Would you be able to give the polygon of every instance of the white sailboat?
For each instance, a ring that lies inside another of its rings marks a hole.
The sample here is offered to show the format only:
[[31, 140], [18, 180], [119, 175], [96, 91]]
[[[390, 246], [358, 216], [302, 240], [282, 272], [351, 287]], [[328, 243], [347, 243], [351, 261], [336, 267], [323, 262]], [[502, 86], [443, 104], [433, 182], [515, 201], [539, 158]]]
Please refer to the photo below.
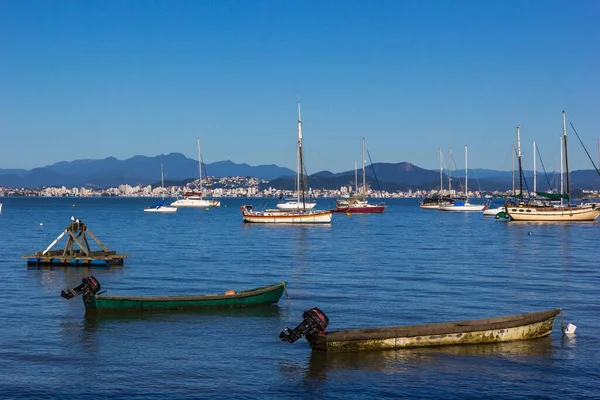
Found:
[[440, 206], [439, 209], [441, 211], [461, 211], [465, 212], [476, 211], [482, 211], [486, 207], [482, 204], [480, 205], [470, 204], [469, 200], [468, 189], [468, 147], [469, 146], [465, 145], [465, 201], [456, 201], [451, 205]]
[[296, 201], [299, 208], [285, 209], [269, 209], [262, 211], [255, 210], [252, 205], [246, 205], [241, 207], [244, 222], [251, 223], [288, 224], [304, 224], [331, 223], [333, 211], [329, 210], [315, 210], [307, 208], [306, 177], [304, 173], [303, 156], [303, 147], [302, 125], [300, 109], [300, 103], [298, 100], [298, 128], [297, 147], [298, 151], [297, 180], [298, 188]]
[[163, 166], [161, 163], [161, 184], [162, 200], [161, 202], [144, 209], [144, 212], [167, 213], [172, 213], [177, 211], [177, 207], [173, 207], [165, 206], [164, 203], [164, 179]]
[[220, 201], [213, 199], [205, 199], [202, 190], [202, 175], [200, 145], [200, 141], [198, 137], [197, 141], [198, 157], [199, 182], [198, 186], [199, 190], [198, 192], [184, 192], [183, 198], [179, 199], [169, 205], [173, 207], [186, 207], [197, 208], [216, 207], [220, 207]]
[[586, 204], [575, 206], [571, 205], [570, 187], [569, 176], [566, 125], [566, 116], [565, 111], [562, 112], [563, 126], [563, 132], [562, 139], [564, 155], [564, 160], [566, 184], [566, 193], [563, 197], [561, 188], [561, 201], [564, 196], [567, 200], [567, 206], [554, 206], [551, 201], [535, 200], [531, 200], [527, 201], [523, 200], [522, 179], [522, 168], [520, 146], [520, 138], [519, 127], [517, 127], [518, 156], [519, 162], [520, 186], [520, 201], [511, 202], [506, 204], [505, 209], [505, 216], [515, 221], [539, 221], [560, 222], [583, 221], [594, 221], [600, 214], [600, 208], [593, 204]]

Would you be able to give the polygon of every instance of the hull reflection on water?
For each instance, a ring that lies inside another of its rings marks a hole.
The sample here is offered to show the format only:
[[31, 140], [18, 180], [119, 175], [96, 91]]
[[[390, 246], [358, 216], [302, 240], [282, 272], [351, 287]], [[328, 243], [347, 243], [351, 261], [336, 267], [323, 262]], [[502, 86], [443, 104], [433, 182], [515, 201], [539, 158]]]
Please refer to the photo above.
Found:
[[239, 308], [213, 308], [186, 310], [178, 310], [176, 313], [169, 310], [162, 310], [138, 312], [116, 313], [99, 313], [89, 312], [84, 314], [83, 322], [84, 330], [89, 331], [97, 330], [101, 325], [122, 324], [143, 324], [147, 322], [162, 322], [169, 323], [198, 322], [207, 323], [216, 318], [220, 320], [224, 318], [279, 318], [280, 310], [279, 306], [275, 305], [258, 305], [258, 306]]
[[[426, 347], [405, 349], [347, 353], [323, 352], [312, 352], [307, 362], [307, 377], [322, 380], [326, 379], [328, 374], [339, 371], [366, 370], [389, 373], [409, 373], [411, 368], [447, 368], [447, 364], [442, 362], [441, 359], [452, 357], [453, 362], [457, 362], [456, 358], [463, 359], [478, 357], [493, 359], [509, 359], [514, 361], [532, 363], [537, 358], [550, 358], [553, 354], [552, 338], [548, 336], [534, 340], [472, 345], [464, 345], [437, 347]], [[477, 363], [477, 361], [469, 360], [467, 364]]]

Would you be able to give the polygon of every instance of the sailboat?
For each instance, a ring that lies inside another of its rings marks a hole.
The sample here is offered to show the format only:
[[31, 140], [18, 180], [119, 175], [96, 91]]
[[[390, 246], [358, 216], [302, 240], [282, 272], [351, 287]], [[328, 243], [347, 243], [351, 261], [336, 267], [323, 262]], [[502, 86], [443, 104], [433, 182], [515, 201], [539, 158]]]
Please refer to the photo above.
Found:
[[523, 201], [522, 178], [522, 168], [520, 146], [520, 136], [519, 127], [517, 127], [518, 157], [520, 184], [520, 201], [509, 202], [505, 206], [505, 212], [497, 215], [497, 218], [504, 216], [514, 221], [544, 221], [559, 222], [582, 221], [594, 221], [600, 214], [600, 208], [593, 204], [587, 204], [575, 206], [571, 205], [568, 160], [566, 122], [566, 116], [565, 111], [562, 112], [563, 126], [563, 133], [562, 137], [563, 141], [564, 162], [566, 175], [566, 194], [560, 196], [567, 199], [567, 205], [555, 206], [549, 201], [535, 200]]
[[298, 154], [297, 177], [298, 189], [296, 202], [303, 207], [287, 210], [279, 209], [269, 209], [262, 211], [255, 210], [251, 205], [242, 206], [240, 209], [243, 215], [243, 221], [249, 223], [289, 224], [304, 224], [331, 223], [333, 210], [314, 210], [306, 207], [307, 199], [307, 186], [306, 177], [304, 173], [302, 123], [300, 109], [300, 103], [298, 100], [298, 123], [297, 144]]
[[161, 163], [161, 184], [162, 200], [161, 202], [144, 209], [144, 212], [149, 212], [168, 213], [172, 213], [177, 211], [177, 207], [173, 207], [165, 206], [164, 203], [164, 179], [163, 166]]
[[[420, 208], [425, 209], [439, 209], [440, 206], [446, 206], [454, 204], [455, 200], [451, 197], [449, 195], [445, 196], [442, 195], [443, 189], [443, 161], [442, 148], [439, 149], [440, 155], [440, 191], [438, 195], [431, 196], [424, 199], [420, 204]], [[449, 179], [449, 192], [450, 190], [450, 177]]]
[[173, 207], [190, 207], [197, 208], [216, 207], [220, 207], [220, 201], [213, 199], [204, 199], [202, 191], [202, 165], [200, 149], [200, 138], [197, 139], [198, 159], [199, 181], [198, 187], [199, 191], [184, 192], [183, 199], [179, 199], [169, 205]]
[[465, 145], [465, 201], [456, 201], [451, 205], [440, 206], [439, 209], [441, 211], [482, 211], [485, 207], [483, 204], [479, 205], [470, 204], [469, 200], [468, 189], [468, 147], [469, 146]]
[[[282, 199], [276, 206], [277, 209], [282, 210], [309, 210], [313, 209], [316, 205], [316, 201], [310, 201], [303, 199], [305, 201], [300, 201], [299, 193], [301, 185], [300, 178], [300, 174], [297, 174], [297, 178], [295, 184], [296, 194], [296, 198]], [[300, 170], [300, 166], [301, 160], [300, 161], [301, 154], [299, 150], [297, 152], [297, 170]], [[297, 148], [300, 149], [300, 147]]]
[[336, 205], [335, 212], [356, 213], [381, 213], [385, 210], [387, 206], [385, 203], [373, 204], [369, 203], [366, 197], [366, 184], [365, 161], [365, 151], [364, 149], [365, 139], [363, 136], [362, 141], [362, 186], [360, 194], [343, 200], [337, 200]]

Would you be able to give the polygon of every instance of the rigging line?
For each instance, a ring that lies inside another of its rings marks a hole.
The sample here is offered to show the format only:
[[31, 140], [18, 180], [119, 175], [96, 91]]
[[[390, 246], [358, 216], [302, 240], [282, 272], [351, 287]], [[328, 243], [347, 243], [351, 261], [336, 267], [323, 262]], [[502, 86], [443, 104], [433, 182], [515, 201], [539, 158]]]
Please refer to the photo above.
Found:
[[464, 185], [463, 187], [462, 182], [460, 177], [458, 174], [458, 168], [454, 158], [454, 156], [452, 152], [451, 156], [454, 167], [454, 171], [456, 171], [457, 175], [458, 182], [461, 189], [462, 190], [464, 190]]
[[552, 190], [552, 187], [546, 170], [539, 150], [539, 145], [537, 145], [536, 148], [537, 154], [541, 163], [544, 173], [546, 179], [549, 187], [549, 190]]
[[596, 166], [594, 162], [583, 143], [573, 125], [569, 120], [569, 123], [571, 127], [575, 133], [583, 148], [595, 169], [598, 174], [599, 176], [600, 174], [600, 172]]
[[380, 196], [382, 199], [384, 198], [382, 193], [378, 179], [373, 165], [369, 151], [367, 150], [367, 156], [368, 154], [370, 164], [373, 171], [373, 172], [377, 185]]

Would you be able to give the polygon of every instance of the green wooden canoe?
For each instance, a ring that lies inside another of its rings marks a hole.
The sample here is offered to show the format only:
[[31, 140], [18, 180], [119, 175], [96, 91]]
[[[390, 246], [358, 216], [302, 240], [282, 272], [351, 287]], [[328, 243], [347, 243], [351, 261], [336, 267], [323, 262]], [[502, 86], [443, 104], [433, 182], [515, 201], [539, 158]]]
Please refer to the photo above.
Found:
[[99, 291], [101, 285], [92, 277], [84, 278], [82, 286], [72, 289], [67, 289], [60, 295], [68, 299], [82, 293], [86, 311], [100, 312], [140, 311], [163, 310], [180, 310], [227, 307], [244, 307], [277, 303], [285, 289], [287, 282], [281, 282], [271, 285], [240, 291], [229, 291], [225, 293], [215, 294], [176, 296], [108, 296]]

